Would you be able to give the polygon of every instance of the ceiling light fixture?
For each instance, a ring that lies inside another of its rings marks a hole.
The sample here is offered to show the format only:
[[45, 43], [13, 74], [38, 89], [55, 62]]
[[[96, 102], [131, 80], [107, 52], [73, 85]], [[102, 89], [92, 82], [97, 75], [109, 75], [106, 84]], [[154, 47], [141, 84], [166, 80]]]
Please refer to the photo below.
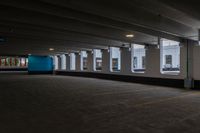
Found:
[[49, 51], [54, 51], [54, 48], [49, 48]]
[[132, 34], [127, 34], [126, 37], [129, 38], [133, 38], [135, 36]]

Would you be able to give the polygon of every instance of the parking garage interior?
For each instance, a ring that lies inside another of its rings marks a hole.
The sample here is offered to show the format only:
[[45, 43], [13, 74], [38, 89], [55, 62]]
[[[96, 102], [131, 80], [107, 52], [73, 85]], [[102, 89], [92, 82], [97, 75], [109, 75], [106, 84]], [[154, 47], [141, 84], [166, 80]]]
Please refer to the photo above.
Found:
[[200, 121], [200, 94], [199, 90], [200, 86], [200, 10], [196, 1], [185, 1], [175, 0], [171, 1], [163, 0], [60, 0], [55, 1], [51, 0], [0, 0], [0, 7], [0, 118], [0, 132], [5, 133], [42, 133], [46, 132], [51, 133], [145, 133], [166, 133], [170, 132], [181, 133], [199, 133], [200, 129], [198, 124]]

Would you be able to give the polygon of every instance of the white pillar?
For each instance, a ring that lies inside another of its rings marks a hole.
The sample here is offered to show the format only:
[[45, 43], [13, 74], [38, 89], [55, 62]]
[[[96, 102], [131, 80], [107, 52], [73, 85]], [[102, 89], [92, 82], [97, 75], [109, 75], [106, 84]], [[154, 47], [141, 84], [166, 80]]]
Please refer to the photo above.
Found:
[[109, 73], [110, 71], [110, 54], [109, 50], [105, 49], [106, 50], [102, 50], [102, 54], [103, 52], [102, 57], [102, 72], [105, 73]]
[[132, 68], [131, 70], [132, 65], [132, 61], [130, 60], [132, 60], [131, 49], [129, 48], [121, 48], [121, 73], [124, 74], [131, 74], [132, 72]]

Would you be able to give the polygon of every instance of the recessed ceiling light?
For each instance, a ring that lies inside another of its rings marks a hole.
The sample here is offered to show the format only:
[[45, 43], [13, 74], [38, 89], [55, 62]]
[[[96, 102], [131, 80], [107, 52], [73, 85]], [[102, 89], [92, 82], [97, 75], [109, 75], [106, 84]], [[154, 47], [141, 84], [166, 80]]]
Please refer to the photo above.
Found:
[[49, 48], [49, 51], [54, 51], [54, 48]]
[[126, 37], [129, 38], [133, 38], [135, 36], [132, 34], [127, 34]]

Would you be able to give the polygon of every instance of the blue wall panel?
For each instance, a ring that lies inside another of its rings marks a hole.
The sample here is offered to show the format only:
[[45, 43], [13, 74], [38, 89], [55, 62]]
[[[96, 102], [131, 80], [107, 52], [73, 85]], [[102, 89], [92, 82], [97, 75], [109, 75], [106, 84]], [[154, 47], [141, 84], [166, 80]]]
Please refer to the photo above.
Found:
[[28, 58], [28, 72], [31, 73], [52, 73], [53, 71], [53, 59], [49, 56], [42, 56], [30, 55]]

